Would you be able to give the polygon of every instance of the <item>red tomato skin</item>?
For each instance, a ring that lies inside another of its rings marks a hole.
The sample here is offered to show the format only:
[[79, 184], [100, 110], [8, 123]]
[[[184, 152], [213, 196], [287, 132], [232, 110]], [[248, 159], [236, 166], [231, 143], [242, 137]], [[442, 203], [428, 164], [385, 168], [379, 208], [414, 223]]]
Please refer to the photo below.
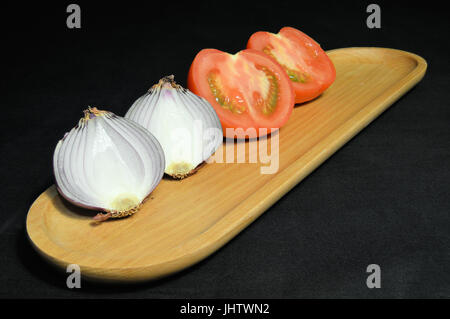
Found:
[[[314, 40], [304, 33], [292, 27], [285, 27], [280, 30], [279, 34], [293, 41], [303, 41], [311, 43], [318, 49], [323, 66], [326, 70], [327, 77], [323, 83], [296, 83], [291, 81], [296, 95], [295, 100], [296, 104], [309, 101], [321, 95], [334, 81], [336, 77], [336, 71], [334, 65], [325, 52], [321, 49], [319, 44]], [[250, 37], [247, 44], [247, 48], [251, 48], [261, 51], [270, 42], [270, 38], [274, 35], [270, 33], [262, 31], [258, 31]], [[274, 58], [268, 55], [269, 57], [277, 62]]]
[[277, 130], [286, 123], [292, 112], [295, 102], [295, 93], [293, 87], [290, 83], [291, 81], [280, 65], [275, 61], [269, 58], [263, 53], [259, 51], [251, 49], [247, 49], [239, 52], [239, 54], [248, 54], [257, 56], [264, 60], [268, 59], [275, 69], [277, 75], [284, 84], [282, 89], [284, 94], [286, 112], [283, 114], [283, 118], [279, 121], [280, 125], [274, 130], [266, 125], [259, 125], [251, 119], [243, 120], [239, 118], [227, 116], [229, 111], [224, 109], [215, 101], [210, 98], [202, 89], [202, 84], [201, 82], [205, 80], [199, 72], [200, 64], [211, 55], [218, 54], [222, 55], [228, 53], [215, 49], [202, 49], [196, 56], [190, 67], [188, 74], [187, 88], [195, 94], [203, 97], [208, 100], [215, 110], [219, 117], [222, 126], [224, 137], [233, 138], [236, 136], [227, 134], [227, 128], [234, 129], [239, 127], [244, 129], [252, 128], [256, 128], [256, 135], [248, 136], [245, 138], [252, 138], [267, 135], [265, 134], [260, 134], [259, 129], [263, 128], [267, 129], [267, 134]]

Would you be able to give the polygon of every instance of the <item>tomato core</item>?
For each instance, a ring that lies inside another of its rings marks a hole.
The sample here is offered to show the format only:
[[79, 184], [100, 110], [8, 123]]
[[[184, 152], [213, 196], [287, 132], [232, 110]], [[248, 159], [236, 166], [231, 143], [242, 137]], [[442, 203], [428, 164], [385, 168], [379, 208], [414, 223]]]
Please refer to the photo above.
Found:
[[[263, 114], [268, 115], [272, 114], [275, 109], [277, 105], [278, 99], [279, 87], [277, 78], [273, 72], [267, 68], [263, 66], [256, 66], [257, 69], [263, 71], [266, 75], [267, 80], [268, 78], [269, 84], [269, 88], [268, 93], [265, 99], [264, 99], [259, 95], [256, 100], [258, 105], [260, 109], [262, 109]], [[254, 92], [257, 93], [259, 92]]]
[[281, 65], [286, 72], [289, 78], [292, 82], [302, 83], [306, 83], [309, 76], [306, 72], [302, 72], [292, 68], [290, 68], [287, 66], [279, 59], [272, 53], [273, 47], [271, 46], [266, 46], [263, 50], [263, 52], [271, 57]]

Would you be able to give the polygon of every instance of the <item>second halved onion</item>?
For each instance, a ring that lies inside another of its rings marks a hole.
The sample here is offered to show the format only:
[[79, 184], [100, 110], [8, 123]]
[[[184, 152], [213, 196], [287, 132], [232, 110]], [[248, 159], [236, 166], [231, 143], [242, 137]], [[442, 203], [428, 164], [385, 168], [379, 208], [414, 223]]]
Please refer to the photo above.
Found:
[[214, 109], [208, 101], [175, 83], [172, 75], [163, 78], [144, 95], [137, 99], [128, 111], [125, 117], [137, 122], [150, 131], [162, 145], [166, 160], [165, 173], [175, 178], [181, 179], [195, 172], [197, 166], [208, 159], [218, 148], [223, 143], [223, 136], [221, 123]]

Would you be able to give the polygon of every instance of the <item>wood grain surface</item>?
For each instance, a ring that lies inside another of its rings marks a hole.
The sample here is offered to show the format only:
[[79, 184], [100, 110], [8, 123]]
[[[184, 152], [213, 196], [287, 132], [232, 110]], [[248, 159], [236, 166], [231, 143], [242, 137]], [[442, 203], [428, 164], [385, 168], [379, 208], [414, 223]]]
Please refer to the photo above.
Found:
[[[327, 52], [336, 66], [337, 74], [335, 83], [321, 96], [313, 101], [296, 106], [289, 121], [279, 132], [268, 139], [267, 144], [271, 145], [272, 161], [278, 158], [278, 171], [274, 174], [261, 174], [261, 167], [268, 167], [270, 163], [263, 163], [258, 156], [256, 163], [249, 163], [248, 150], [259, 143], [254, 140], [242, 144], [246, 149], [244, 163], [237, 163], [237, 156], [235, 151], [233, 163], [216, 163], [206, 164], [194, 175], [181, 181], [164, 178], [138, 213], [131, 217], [98, 224], [92, 221], [93, 212], [75, 207], [63, 200], [53, 185], [39, 196], [29, 210], [26, 223], [28, 235], [35, 249], [49, 261], [61, 267], [71, 264], [79, 264], [83, 278], [111, 281], [131, 282], [155, 279], [176, 272], [194, 264], [217, 250], [247, 226], [394, 102], [421, 80], [425, 73], [427, 65], [424, 59], [411, 53], [386, 48], [345, 48]], [[278, 151], [274, 144], [278, 138], [279, 144]]]

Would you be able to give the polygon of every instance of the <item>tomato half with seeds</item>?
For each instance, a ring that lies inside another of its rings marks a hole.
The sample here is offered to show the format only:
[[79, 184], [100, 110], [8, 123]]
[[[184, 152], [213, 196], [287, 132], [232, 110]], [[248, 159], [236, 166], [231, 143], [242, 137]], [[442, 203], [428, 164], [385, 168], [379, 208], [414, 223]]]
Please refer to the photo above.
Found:
[[246, 137], [262, 136], [284, 125], [291, 114], [294, 104], [295, 94], [289, 79], [287, 75], [280, 65], [261, 52], [250, 49], [243, 50], [233, 55], [216, 49], [204, 49], [197, 54], [189, 70], [188, 87], [191, 91], [209, 101], [214, 108], [221, 122], [224, 135], [231, 138], [235, 136], [231, 129], [242, 129], [248, 133]]
[[247, 48], [254, 49], [263, 52], [279, 63], [288, 75], [293, 85], [296, 95], [295, 102], [299, 103], [311, 100], [318, 96], [328, 88], [335, 81], [336, 73], [333, 63], [317, 42], [302, 32], [294, 28], [288, 27], [284, 27], [276, 34], [261, 31], [253, 34], [248, 41]]

